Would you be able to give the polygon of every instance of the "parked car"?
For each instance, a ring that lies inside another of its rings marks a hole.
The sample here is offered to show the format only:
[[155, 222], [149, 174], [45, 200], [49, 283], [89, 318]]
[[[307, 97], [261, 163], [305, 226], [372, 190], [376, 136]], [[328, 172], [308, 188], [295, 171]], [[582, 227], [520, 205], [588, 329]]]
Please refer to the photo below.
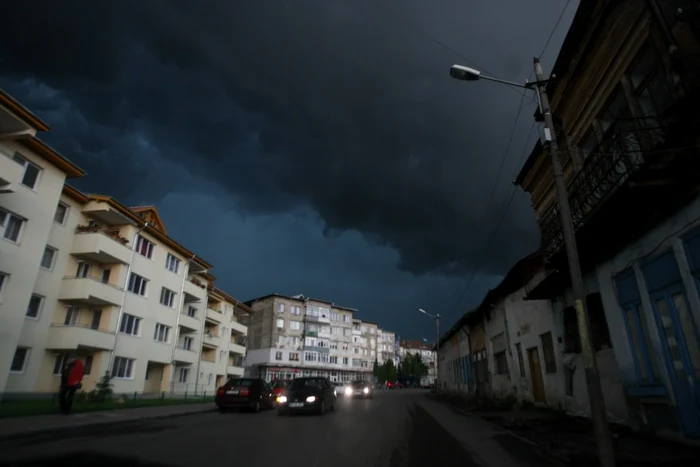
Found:
[[349, 397], [364, 398], [373, 398], [374, 390], [372, 381], [360, 380], [356, 380], [351, 382], [349, 386], [346, 389], [345, 396]]
[[286, 389], [292, 381], [293, 380], [275, 380], [270, 383], [271, 388], [276, 397], [277, 396], [282, 395]]
[[337, 382], [338, 383], [333, 383], [335, 387], [337, 395], [341, 396], [345, 394], [346, 389], [349, 385], [347, 383]]
[[248, 408], [255, 412], [259, 412], [263, 408], [268, 408], [272, 409], [276, 407], [276, 397], [272, 389], [264, 380], [255, 378], [241, 378], [239, 379], [230, 379], [224, 385], [217, 389], [215, 401], [218, 408], [221, 412], [234, 408]]
[[277, 398], [278, 415], [285, 415], [293, 413], [306, 412], [314, 412], [320, 414], [324, 414], [327, 410], [331, 411], [335, 409], [337, 400], [337, 394], [335, 389], [329, 379], [318, 377], [304, 377], [294, 379], [285, 392], [285, 394]]

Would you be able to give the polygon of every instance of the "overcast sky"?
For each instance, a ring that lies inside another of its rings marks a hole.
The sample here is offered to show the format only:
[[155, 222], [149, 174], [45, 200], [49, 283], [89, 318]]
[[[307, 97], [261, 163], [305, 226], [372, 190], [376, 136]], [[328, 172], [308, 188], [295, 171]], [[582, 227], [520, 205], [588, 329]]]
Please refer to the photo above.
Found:
[[[522, 101], [524, 106], [507, 157], [497, 178], [522, 96], [515, 89], [489, 82], [464, 83], [450, 79], [449, 67], [454, 63], [477, 66], [500, 78], [523, 82], [532, 72], [532, 57], [541, 53], [567, 0], [299, 0], [47, 1], [1, 2], [0, 17], [5, 18], [0, 59], [0, 86], [53, 126], [44, 139], [90, 174], [74, 184], [87, 192], [109, 194], [128, 205], [156, 204], [170, 235], [213, 265], [218, 286], [244, 301], [269, 293], [303, 294], [359, 309], [358, 317], [374, 321], [406, 338], [435, 340], [433, 323], [415, 310], [419, 307], [442, 314], [445, 329], [496, 285], [511, 264], [537, 247], [539, 234], [528, 196], [518, 189], [489, 251], [485, 251], [508, 203], [524, 151], [529, 154], [538, 132], [530, 133], [535, 106], [529, 96]], [[542, 58], [546, 73], [551, 70], [578, 3], [570, 3]]]

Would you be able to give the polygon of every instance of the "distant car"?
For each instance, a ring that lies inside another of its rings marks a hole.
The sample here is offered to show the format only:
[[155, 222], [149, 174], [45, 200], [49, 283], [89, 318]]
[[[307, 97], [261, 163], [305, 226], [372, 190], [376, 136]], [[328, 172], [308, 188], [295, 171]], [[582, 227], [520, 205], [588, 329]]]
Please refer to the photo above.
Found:
[[345, 396], [349, 397], [372, 398], [374, 393], [373, 383], [369, 381], [361, 380], [352, 381], [345, 391]]
[[329, 379], [318, 377], [304, 377], [294, 379], [290, 385], [286, 389], [285, 394], [277, 397], [278, 416], [286, 415], [294, 413], [309, 412], [313, 413], [324, 414], [327, 410], [332, 411], [336, 408], [337, 394], [335, 389]]
[[248, 408], [255, 412], [259, 412], [263, 408], [268, 408], [272, 409], [276, 407], [276, 398], [271, 387], [262, 379], [250, 378], [237, 378], [228, 380], [223, 386], [218, 388], [215, 399], [215, 403], [219, 410], [224, 413], [227, 409], [240, 408]]
[[277, 396], [282, 395], [286, 389], [292, 381], [293, 380], [275, 380], [270, 383], [270, 386], [272, 390], [276, 397]]
[[337, 395], [340, 396], [345, 394], [346, 388], [350, 385], [347, 383], [337, 382], [339, 383], [334, 383]]

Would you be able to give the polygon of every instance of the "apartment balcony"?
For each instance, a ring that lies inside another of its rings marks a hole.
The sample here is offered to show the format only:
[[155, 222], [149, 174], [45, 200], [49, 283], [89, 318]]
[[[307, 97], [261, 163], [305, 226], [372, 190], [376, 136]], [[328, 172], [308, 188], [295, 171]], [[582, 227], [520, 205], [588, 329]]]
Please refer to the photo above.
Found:
[[113, 350], [115, 341], [115, 333], [106, 329], [102, 329], [86, 325], [74, 325], [52, 324], [49, 329], [46, 344], [46, 349], [58, 351], [68, 351], [80, 349], [93, 350]]
[[246, 354], [246, 347], [242, 345], [231, 342], [229, 345], [229, 353], [235, 354], [237, 355], [241, 355], [245, 356]]
[[193, 331], [197, 332], [201, 329], [202, 325], [201, 321], [199, 319], [190, 316], [183, 312], [180, 317], [179, 326], [191, 332]]
[[206, 320], [219, 324], [224, 322], [224, 316], [221, 312], [208, 308], [206, 311]]
[[204, 347], [211, 348], [219, 348], [221, 344], [221, 338], [217, 336], [212, 335], [205, 333], [203, 336], [203, 340], [202, 342]]
[[121, 287], [104, 282], [96, 278], [89, 276], [85, 277], [67, 276], [63, 278], [58, 298], [61, 300], [78, 304], [102, 306], [120, 306], [122, 302], [124, 291]]
[[194, 365], [197, 361], [198, 353], [193, 350], [188, 350], [178, 346], [175, 350], [174, 355], [174, 361], [176, 365]]
[[199, 285], [195, 284], [192, 280], [186, 280], [184, 283], [184, 302], [199, 302], [203, 301], [206, 296], [207, 292], [206, 285], [203, 284]]
[[0, 194], [7, 193], [13, 193], [16, 189], [23, 175], [23, 167], [12, 159], [11, 155], [4, 151], [0, 150]]
[[304, 315], [304, 321], [310, 323], [317, 323], [319, 322], [319, 318], [317, 316], [309, 315], [311, 314], [308, 314]]
[[238, 366], [228, 365], [227, 369], [227, 373], [229, 376], [242, 377], [244, 374], [244, 368]]
[[[693, 139], [698, 118], [692, 116], [695, 109], [686, 109], [687, 103], [678, 105], [661, 117], [619, 120], [608, 131], [605, 138], [593, 154], [588, 155], [581, 170], [575, 175], [568, 187], [569, 200], [582, 263], [593, 264], [608, 257], [645, 232], [694, 196], [698, 182], [696, 174], [700, 168], [700, 155]], [[559, 206], [555, 201], [540, 217], [542, 248], [550, 262], [565, 268], [564, 245]]]
[[118, 236], [109, 234], [102, 230], [92, 231], [78, 229], [74, 238], [71, 252], [74, 256], [96, 262], [102, 264], [112, 264], [117, 263], [128, 264], [131, 260], [131, 250]]
[[236, 321], [232, 321], [230, 322], [230, 326], [232, 333], [232, 334], [236, 334], [244, 336], [247, 336], [248, 332], [248, 327]]
[[310, 346], [304, 345], [301, 350], [307, 351], [311, 351], [321, 353], [330, 353], [330, 349], [327, 347]]

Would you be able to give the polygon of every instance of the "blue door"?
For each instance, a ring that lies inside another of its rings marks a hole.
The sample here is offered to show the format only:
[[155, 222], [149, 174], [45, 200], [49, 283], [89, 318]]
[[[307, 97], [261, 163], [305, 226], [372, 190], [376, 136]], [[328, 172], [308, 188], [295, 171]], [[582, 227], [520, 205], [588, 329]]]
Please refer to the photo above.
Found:
[[690, 311], [677, 264], [672, 250], [646, 264], [643, 269], [662, 345], [662, 350], [676, 401], [679, 417], [683, 430], [688, 437], [700, 437], [700, 389], [697, 384], [700, 379], [700, 340], [697, 326]]

